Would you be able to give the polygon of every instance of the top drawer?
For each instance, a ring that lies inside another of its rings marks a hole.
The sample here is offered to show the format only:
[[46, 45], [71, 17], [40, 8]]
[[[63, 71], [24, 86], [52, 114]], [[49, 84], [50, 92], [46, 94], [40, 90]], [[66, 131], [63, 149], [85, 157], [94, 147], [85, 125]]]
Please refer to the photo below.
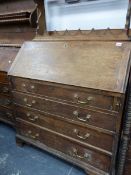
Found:
[[31, 80], [22, 78], [14, 77], [16, 78], [11, 78], [12, 88], [15, 90], [28, 93], [37, 94], [39, 95], [48, 97], [53, 98], [58, 100], [67, 101], [70, 103], [74, 103], [78, 105], [78, 106], [82, 106], [86, 107], [87, 106], [91, 106], [97, 108], [105, 109], [106, 110], [119, 111], [120, 99], [112, 97], [113, 96], [108, 96], [101, 94], [99, 94], [95, 92], [91, 92], [91, 90], [89, 90], [82, 88], [71, 86], [57, 84], [53, 83], [46, 82], [42, 82], [35, 80]]

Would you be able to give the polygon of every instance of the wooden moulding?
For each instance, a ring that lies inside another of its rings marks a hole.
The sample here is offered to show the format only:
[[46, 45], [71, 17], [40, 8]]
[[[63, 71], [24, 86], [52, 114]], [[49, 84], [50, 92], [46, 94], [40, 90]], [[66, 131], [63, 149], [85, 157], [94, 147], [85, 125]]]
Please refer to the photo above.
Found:
[[[33, 39], [35, 35], [36, 22], [37, 18], [35, 2], [34, 4], [33, 0], [21, 0], [18, 2], [15, 0], [10, 1], [5, 0], [7, 1], [0, 1], [0, 46], [4, 46], [4, 47], [8, 46], [11, 47], [21, 47], [21, 45], [24, 41]], [[8, 13], [7, 11], [8, 8]]]
[[[33, 26], [36, 26], [36, 22], [35, 24], [36, 18], [36, 8], [35, 4], [32, 0], [24, 1], [26, 0], [21, 1], [21, 0], [18, 2], [15, 0], [13, 1], [0, 1], [1, 5], [0, 10], [0, 25], [10, 24], [15, 23], [29, 23]], [[8, 8], [8, 13], [7, 11]], [[33, 14], [33, 19], [32, 17]]]

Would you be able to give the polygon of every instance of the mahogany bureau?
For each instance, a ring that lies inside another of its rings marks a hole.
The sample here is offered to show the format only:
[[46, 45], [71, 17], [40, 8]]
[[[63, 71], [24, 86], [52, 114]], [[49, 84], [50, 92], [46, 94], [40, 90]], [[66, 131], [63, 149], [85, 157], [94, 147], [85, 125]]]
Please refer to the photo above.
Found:
[[8, 73], [12, 92], [17, 134], [16, 139], [17, 143], [29, 143], [47, 151], [55, 155], [83, 168], [90, 175], [116, 175], [116, 155], [118, 147], [118, 142], [120, 135], [120, 130], [122, 119], [123, 109], [129, 74], [130, 66], [130, 50], [128, 42], [118, 43], [114, 42], [76, 41], [45, 41], [41, 42], [25, 42], [10, 69]]

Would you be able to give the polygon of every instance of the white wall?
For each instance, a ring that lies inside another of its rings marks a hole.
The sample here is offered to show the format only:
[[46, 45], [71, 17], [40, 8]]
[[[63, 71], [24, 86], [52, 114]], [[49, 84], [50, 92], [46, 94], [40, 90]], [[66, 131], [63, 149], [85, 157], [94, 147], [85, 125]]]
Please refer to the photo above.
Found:
[[50, 2], [55, 0], [45, 0], [46, 12], [47, 31], [48, 30], [53, 31], [51, 30], [56, 30], [58, 31], [67, 29], [74, 30], [81, 29], [86, 30], [94, 28], [97, 29], [106, 29], [104, 28], [120, 29], [125, 27], [126, 17], [128, 5], [128, 0], [99, 0], [90, 2], [86, 0], [81, 1], [81, 3], [71, 4], [66, 4], [65, 5], [64, 0], [59, 0], [55, 1], [56, 3]]

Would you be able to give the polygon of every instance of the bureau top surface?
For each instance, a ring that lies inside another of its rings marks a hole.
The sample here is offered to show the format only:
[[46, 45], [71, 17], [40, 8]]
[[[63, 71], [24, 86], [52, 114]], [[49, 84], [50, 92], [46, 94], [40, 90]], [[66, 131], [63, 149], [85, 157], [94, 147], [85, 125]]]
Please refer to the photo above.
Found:
[[13, 61], [15, 58], [19, 50], [19, 48], [7, 47], [0, 47], [0, 71], [8, 72], [9, 68], [10, 68], [12, 63], [13, 63]]
[[21, 49], [10, 69], [9, 74], [10, 75], [14, 76], [27, 78], [40, 80], [44, 81], [76, 86], [96, 89], [122, 93], [126, 91], [125, 90], [129, 73], [130, 63], [130, 49], [131, 45], [127, 42], [122, 43], [110, 42], [100, 42], [78, 41], [59, 41], [55, 42], [26, 42]]

